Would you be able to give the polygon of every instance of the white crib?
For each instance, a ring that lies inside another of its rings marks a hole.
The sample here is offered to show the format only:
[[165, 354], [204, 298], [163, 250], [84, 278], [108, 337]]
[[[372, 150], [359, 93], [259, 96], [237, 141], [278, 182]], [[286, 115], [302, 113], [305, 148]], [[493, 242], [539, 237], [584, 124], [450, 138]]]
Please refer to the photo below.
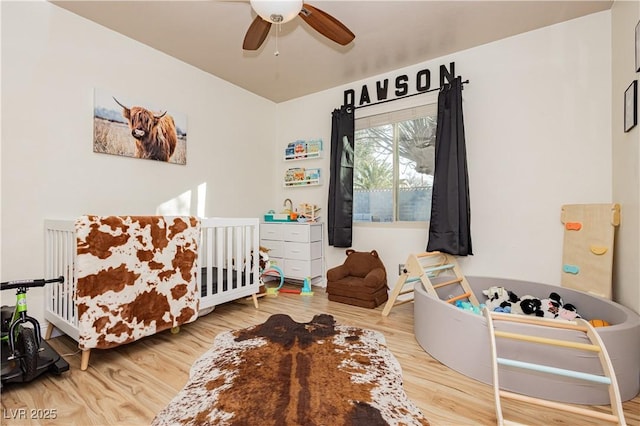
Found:
[[[200, 218], [201, 234], [198, 251], [198, 280], [200, 297], [199, 312], [200, 316], [210, 312], [218, 305], [241, 298], [252, 296], [255, 307], [258, 308], [257, 295], [260, 286], [259, 265], [259, 218], [254, 218]], [[74, 298], [76, 282], [74, 268], [74, 261], [76, 253], [76, 240], [74, 220], [45, 220], [45, 276], [50, 277], [64, 276], [64, 283], [45, 286], [45, 318], [50, 324], [45, 338], [49, 338], [54, 327], [78, 342], [79, 335], [77, 307]]]

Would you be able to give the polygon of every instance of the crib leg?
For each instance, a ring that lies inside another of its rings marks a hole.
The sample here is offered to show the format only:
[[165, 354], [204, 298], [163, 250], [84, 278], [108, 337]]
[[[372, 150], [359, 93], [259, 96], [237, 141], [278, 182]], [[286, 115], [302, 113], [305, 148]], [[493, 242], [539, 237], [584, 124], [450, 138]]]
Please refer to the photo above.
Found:
[[81, 370], [84, 371], [88, 368], [89, 361], [91, 349], [85, 349], [83, 351], [82, 349], [81, 366]]
[[254, 306], [257, 310], [259, 307], [258, 302], [258, 298], [256, 294], [253, 294], [252, 297], [254, 304]]
[[44, 338], [45, 340], [49, 340], [51, 338], [54, 328], [53, 324], [52, 323], [48, 323], [48, 325]]

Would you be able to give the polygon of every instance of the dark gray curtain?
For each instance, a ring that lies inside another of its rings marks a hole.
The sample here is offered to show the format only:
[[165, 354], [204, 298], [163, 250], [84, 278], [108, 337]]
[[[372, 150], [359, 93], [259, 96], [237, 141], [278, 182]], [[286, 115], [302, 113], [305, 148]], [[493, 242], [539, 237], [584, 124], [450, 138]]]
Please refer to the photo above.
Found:
[[462, 104], [462, 80], [458, 76], [451, 84], [447, 84], [440, 92], [438, 99], [438, 109], [435, 154], [435, 164], [430, 226], [427, 251], [440, 251], [455, 255], [467, 256], [473, 254], [470, 231], [470, 207], [463, 113]]
[[331, 156], [330, 163], [330, 177], [328, 201], [328, 238], [330, 246], [339, 247], [351, 247], [352, 243], [353, 190], [354, 146], [354, 108], [349, 106], [343, 106], [339, 109], [335, 109], [332, 114]]

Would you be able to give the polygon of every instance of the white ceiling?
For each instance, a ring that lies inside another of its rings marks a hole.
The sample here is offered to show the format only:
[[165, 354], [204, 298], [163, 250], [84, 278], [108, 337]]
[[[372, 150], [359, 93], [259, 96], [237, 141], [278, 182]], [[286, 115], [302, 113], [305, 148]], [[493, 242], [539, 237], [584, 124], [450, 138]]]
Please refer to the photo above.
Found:
[[242, 51], [242, 44], [246, 30], [256, 15], [247, 1], [211, 0], [136, 1], [90, 0], [59, 1], [49, 0], [54, 4], [116, 31], [272, 101], [281, 102], [398, 69], [514, 35], [611, 8], [612, 0], [568, 1], [339, 1], [308, 0], [310, 4], [337, 18], [357, 36], [348, 46], [340, 46], [318, 34], [299, 17], [283, 25], [278, 33], [276, 57], [276, 25], [272, 26], [269, 36], [260, 49], [253, 52]]

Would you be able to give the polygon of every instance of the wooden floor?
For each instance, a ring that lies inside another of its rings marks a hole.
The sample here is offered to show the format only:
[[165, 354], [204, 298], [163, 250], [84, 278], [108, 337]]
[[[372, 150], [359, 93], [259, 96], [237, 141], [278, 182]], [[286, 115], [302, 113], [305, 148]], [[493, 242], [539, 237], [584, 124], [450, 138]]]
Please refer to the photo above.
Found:
[[[187, 381], [190, 365], [209, 348], [215, 336], [222, 331], [241, 328], [264, 322], [271, 314], [286, 313], [299, 322], [307, 322], [317, 313], [329, 313], [340, 323], [378, 330], [386, 336], [388, 346], [402, 365], [405, 391], [430, 421], [432, 425], [490, 425], [496, 423], [492, 387], [468, 378], [445, 367], [423, 351], [413, 336], [413, 303], [394, 307], [389, 317], [381, 317], [382, 307], [371, 310], [328, 301], [324, 289], [315, 289], [315, 296], [284, 295], [260, 298], [260, 307], [257, 311], [249, 299], [219, 306], [211, 313], [183, 327], [177, 335], [167, 331], [115, 349], [92, 352], [88, 371], [80, 371], [80, 359], [75, 342], [66, 336], [54, 338], [49, 343], [70, 363], [70, 370], [60, 376], [46, 375], [26, 384], [4, 386], [2, 390], [2, 411], [1, 424], [112, 425], [148, 425], [157, 413], [166, 406]], [[514, 402], [502, 402], [506, 419], [530, 425], [589, 425], [602, 423], [588, 418]], [[640, 395], [623, 405], [628, 425], [640, 425]], [[47, 414], [56, 414], [54, 420], [30, 419]], [[26, 413], [27, 420], [14, 419], [22, 413]], [[606, 413], [609, 407], [596, 407]]]

